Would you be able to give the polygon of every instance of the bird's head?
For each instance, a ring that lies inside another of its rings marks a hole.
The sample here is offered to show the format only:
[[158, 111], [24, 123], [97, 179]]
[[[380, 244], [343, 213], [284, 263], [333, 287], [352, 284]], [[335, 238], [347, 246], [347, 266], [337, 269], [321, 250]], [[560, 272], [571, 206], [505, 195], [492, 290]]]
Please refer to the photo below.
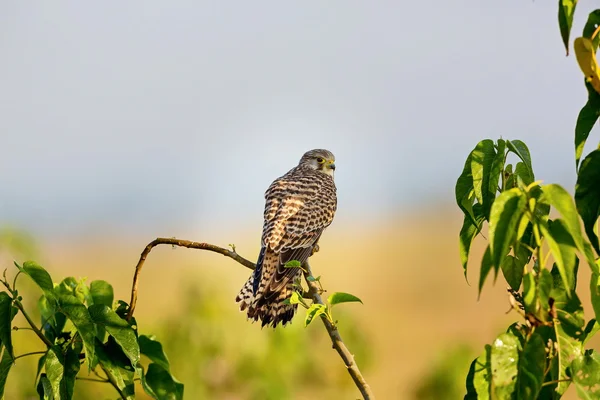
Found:
[[299, 165], [302, 166], [306, 166], [310, 168], [324, 173], [328, 175], [333, 176], [335, 168], [335, 157], [330, 151], [323, 149], [316, 149], [308, 151], [304, 154], [300, 160]]

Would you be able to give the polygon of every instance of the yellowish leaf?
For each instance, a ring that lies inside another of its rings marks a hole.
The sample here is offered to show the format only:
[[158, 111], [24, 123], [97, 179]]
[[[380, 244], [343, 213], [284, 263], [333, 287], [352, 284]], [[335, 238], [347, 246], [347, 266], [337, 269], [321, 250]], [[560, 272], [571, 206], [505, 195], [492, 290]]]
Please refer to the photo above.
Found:
[[600, 93], [600, 83], [599, 68], [595, 53], [593, 49], [593, 45], [591, 40], [583, 37], [575, 38], [574, 45], [574, 49], [578, 63], [587, 80], [598, 93]]

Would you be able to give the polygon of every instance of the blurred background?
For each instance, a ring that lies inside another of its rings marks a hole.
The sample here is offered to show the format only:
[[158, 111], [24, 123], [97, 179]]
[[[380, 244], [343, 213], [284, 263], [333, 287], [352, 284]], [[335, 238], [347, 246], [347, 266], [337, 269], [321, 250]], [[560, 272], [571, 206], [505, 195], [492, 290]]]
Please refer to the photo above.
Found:
[[[55, 281], [70, 276], [109, 280], [117, 297], [128, 301], [133, 270], [143, 246], [156, 237], [176, 237], [222, 245], [235, 244], [239, 253], [253, 261], [258, 254], [265, 188], [292, 167], [306, 150], [326, 147], [336, 155], [339, 210], [311, 264], [328, 291], [348, 291], [365, 302], [335, 308], [341, 333], [370, 384], [381, 399], [421, 399], [462, 398], [469, 362], [519, 315], [510, 312], [504, 284], [488, 282], [479, 301], [476, 286], [466, 283], [459, 260], [457, 235], [463, 218], [454, 203], [454, 184], [469, 152], [481, 138], [521, 139], [529, 145], [537, 178], [573, 189], [575, 178], [573, 143], [575, 119], [587, 97], [574, 56], [565, 58], [557, 24], [555, 3], [516, 1], [475, 2], [459, 1], [390, 2], [330, 1], [325, 3], [150, 1], [140, 2], [0, 2], [0, 262], [10, 269], [13, 260], [35, 259], [49, 270]], [[166, 247], [154, 249], [143, 271], [136, 314], [141, 333], [154, 333], [165, 345], [175, 375], [186, 384], [186, 398], [245, 399], [356, 399], [360, 396], [319, 323], [305, 329], [298, 318], [291, 327], [274, 331], [246, 322], [233, 300], [250, 272], [231, 260], [211, 253]], [[31, 372], [38, 362], [30, 356], [20, 360], [8, 379], [7, 398], [18, 399], [36, 395]], [[75, 398], [114, 398], [112, 388], [93, 382], [80, 382]], [[17, 353], [36, 350], [31, 333], [17, 331]], [[468, 281], [477, 283], [482, 241], [476, 242]], [[580, 6], [572, 32], [580, 32], [588, 13]], [[36, 290], [22, 278], [23, 291], [35, 300]], [[591, 310], [585, 285], [580, 291], [586, 310]]]

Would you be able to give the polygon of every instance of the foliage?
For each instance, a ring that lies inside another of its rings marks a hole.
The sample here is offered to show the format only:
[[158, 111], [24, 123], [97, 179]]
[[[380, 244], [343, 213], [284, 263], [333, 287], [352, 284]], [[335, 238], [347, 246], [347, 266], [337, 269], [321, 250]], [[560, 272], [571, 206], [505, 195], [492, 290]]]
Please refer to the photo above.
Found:
[[[600, 399], [600, 356], [596, 351], [585, 348], [586, 342], [599, 330], [600, 308], [600, 249], [597, 226], [600, 209], [600, 148], [591, 152], [579, 163], [587, 139], [600, 114], [600, 71], [595, 56], [599, 40], [600, 9], [591, 13], [582, 36], [574, 40], [574, 49], [580, 66], [585, 75], [585, 84], [589, 94], [588, 101], [579, 114], [575, 130], [575, 157], [578, 175], [574, 198], [558, 184], [543, 184], [535, 179], [530, 152], [523, 142], [516, 140], [484, 140], [478, 143], [469, 155], [456, 185], [456, 202], [465, 215], [459, 238], [460, 255], [465, 277], [471, 244], [487, 222], [488, 244], [480, 266], [479, 294], [492, 269], [496, 278], [500, 271], [508, 284], [513, 308], [523, 317], [497, 337], [471, 365], [467, 378], [467, 399], [559, 399], [573, 383], [580, 397], [586, 399]], [[580, 263], [591, 270], [590, 289], [595, 318], [586, 322], [577, 290]], [[562, 37], [568, 53], [569, 38], [576, 1], [561, 0], [559, 4], [559, 24]], [[509, 163], [509, 156], [516, 158], [516, 164]]]
[[[306, 327], [316, 318], [320, 316], [328, 321], [335, 327], [335, 322], [332, 313], [333, 306], [337, 304], [353, 302], [358, 302], [362, 303], [361, 299], [351, 294], [343, 292], [335, 292], [330, 295], [327, 300], [327, 304], [321, 304], [304, 298], [304, 294], [301, 282], [297, 281], [295, 284], [297, 290], [293, 292], [289, 299], [284, 300], [284, 304], [298, 304], [306, 309], [305, 326]], [[307, 282], [317, 284], [317, 288], [319, 295], [325, 292], [321, 283], [321, 277], [315, 277], [311, 275], [307, 275]], [[294, 260], [285, 265], [296, 265], [300, 263]]]
[[[69, 277], [56, 284], [45, 269], [34, 262], [28, 261], [21, 265], [15, 263], [17, 271], [11, 283], [5, 273], [1, 282], [7, 290], [0, 293], [0, 346], [2, 353], [0, 360], [0, 397], [3, 397], [6, 382], [11, 369], [17, 359], [28, 356], [39, 356], [37, 375], [31, 377], [40, 399], [72, 399], [76, 382], [84, 380], [102, 382], [112, 385], [122, 399], [129, 399], [135, 396], [134, 381], [140, 381], [145, 392], [154, 399], [183, 399], [183, 385], [175, 379], [171, 373], [168, 360], [160, 343], [152, 336], [139, 335], [137, 323], [133, 317], [129, 322], [125, 318], [128, 306], [124, 301], [114, 302], [113, 287], [106, 281], [94, 281], [87, 285], [84, 281]], [[13, 336], [24, 328], [13, 329], [11, 321], [20, 312], [45, 347], [43, 351], [15, 355], [16, 351], [13, 346]], [[42, 320], [37, 325], [23, 305], [23, 299], [16, 286], [20, 275], [27, 275], [43, 293], [36, 304]], [[150, 363], [141, 363], [142, 355], [148, 359]]]
[[[184, 301], [178, 305], [177, 310], [161, 322], [156, 332], [159, 337], [164, 338], [163, 343], [177, 367], [177, 376], [187, 383], [185, 397], [192, 399], [218, 399], [223, 398], [262, 399], [321, 398], [358, 398], [357, 391], [344, 368], [340, 368], [340, 360], [330, 355], [331, 342], [325, 329], [304, 329], [302, 318], [282, 329], [261, 329], [259, 324], [250, 325], [240, 314], [231, 310], [230, 298], [211, 283], [196, 282], [190, 286], [187, 279], [182, 285], [181, 297]], [[355, 357], [361, 361], [361, 367], [369, 367], [372, 350], [359, 322], [341, 309], [336, 313], [340, 319], [339, 326], [344, 332], [344, 339], [352, 349]], [[194, 359], [192, 363], [183, 360]]]

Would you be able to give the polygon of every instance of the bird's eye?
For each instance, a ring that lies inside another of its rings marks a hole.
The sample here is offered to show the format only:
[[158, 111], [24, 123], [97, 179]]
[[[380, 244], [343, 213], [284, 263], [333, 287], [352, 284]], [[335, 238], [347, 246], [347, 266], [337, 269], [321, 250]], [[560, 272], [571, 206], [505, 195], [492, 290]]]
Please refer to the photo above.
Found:
[[315, 160], [317, 160], [317, 162], [321, 164], [325, 162], [324, 158], [320, 157], [319, 157]]

